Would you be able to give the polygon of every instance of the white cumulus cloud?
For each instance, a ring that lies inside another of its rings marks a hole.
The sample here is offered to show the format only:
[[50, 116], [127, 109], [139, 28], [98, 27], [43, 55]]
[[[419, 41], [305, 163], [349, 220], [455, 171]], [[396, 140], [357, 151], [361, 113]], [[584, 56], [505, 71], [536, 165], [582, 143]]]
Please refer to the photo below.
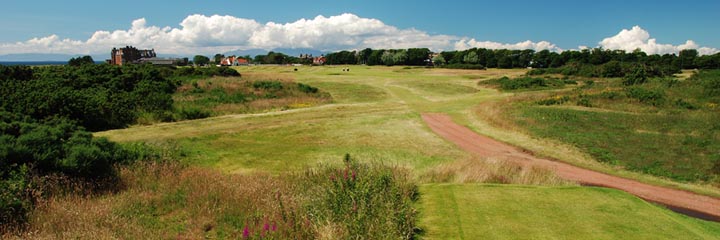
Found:
[[547, 50], [559, 52], [563, 51], [562, 49], [551, 43], [546, 41], [534, 42], [529, 40], [512, 44], [495, 42], [489, 41], [478, 41], [474, 39], [463, 39], [455, 43], [455, 49], [459, 50], [463, 50], [471, 48], [501, 49], [520, 50], [531, 49], [536, 51]]
[[599, 46], [607, 49], [631, 51], [639, 48], [646, 53], [651, 54], [656, 54], [677, 53], [682, 50], [687, 49], [697, 49], [701, 55], [712, 54], [720, 52], [717, 48], [701, 47], [692, 40], [687, 40], [684, 44], [676, 45], [658, 43], [655, 38], [651, 38], [649, 32], [643, 29], [639, 26], [635, 26], [630, 29], [624, 29], [614, 36], [606, 38], [599, 42]]
[[0, 44], [0, 54], [25, 53], [49, 53], [92, 54], [103, 53], [114, 47], [132, 45], [141, 48], [155, 48], [159, 53], [178, 54], [209, 54], [240, 49], [307, 48], [329, 51], [366, 48], [397, 48], [426, 47], [435, 50], [450, 49], [458, 37], [446, 35], [432, 35], [416, 29], [401, 29], [388, 25], [377, 19], [363, 18], [353, 14], [346, 13], [336, 16], [327, 17], [318, 16], [313, 19], [301, 19], [294, 22], [284, 23], [269, 22], [262, 24], [252, 19], [247, 19], [230, 16], [219, 16], [191, 15], [187, 17], [176, 27], [160, 27], [151, 25], [143, 18], [132, 21], [130, 28], [125, 30], [97, 31], [87, 40], [60, 39], [56, 34], [42, 38], [36, 38], [21, 42]]
[[[564, 50], [549, 41], [536, 42], [529, 40], [516, 43], [504, 43], [478, 40], [466, 37], [428, 33], [414, 28], [402, 29], [389, 25], [377, 19], [365, 18], [349, 13], [339, 15], [327, 17], [321, 15], [311, 19], [300, 19], [294, 22], [282, 23], [269, 22], [260, 23], [252, 19], [216, 15], [208, 16], [196, 14], [188, 16], [175, 27], [167, 26], [163, 27], [151, 25], [145, 18], [133, 20], [128, 29], [95, 31], [87, 40], [68, 39], [53, 35], [12, 43], [0, 43], [0, 54], [29, 53], [100, 54], [108, 53], [110, 48], [130, 45], [140, 48], [153, 48], [160, 54], [208, 54], [221, 53], [234, 50], [288, 48], [308, 48], [326, 51], [372, 48], [396, 49], [400, 48], [425, 47], [435, 51], [450, 50], [462, 50], [471, 48], [548, 50], [559, 52]], [[600, 41], [600, 46], [607, 49], [621, 49], [629, 51], [639, 48], [648, 53], [670, 53], [689, 48], [695, 48], [702, 54], [717, 53], [718, 49], [699, 46], [690, 39], [683, 45], [660, 44], [650, 37], [648, 32], [637, 26], [629, 30], [623, 30], [618, 34]]]

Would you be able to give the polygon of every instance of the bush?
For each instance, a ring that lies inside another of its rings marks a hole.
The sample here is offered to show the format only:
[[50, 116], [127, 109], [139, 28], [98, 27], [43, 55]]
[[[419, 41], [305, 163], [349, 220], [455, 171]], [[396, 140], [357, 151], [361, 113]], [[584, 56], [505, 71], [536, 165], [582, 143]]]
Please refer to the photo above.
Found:
[[0, 111], [0, 225], [24, 221], [25, 215], [32, 207], [36, 197], [41, 197], [30, 193], [35, 191], [42, 192], [38, 189], [30, 189], [37, 187], [29, 183], [31, 178], [52, 175], [67, 176], [85, 182], [104, 182], [115, 177], [114, 165], [131, 162], [141, 157], [134, 152], [127, 151], [122, 147], [103, 138], [93, 138], [92, 134], [70, 121], [60, 118], [41, 122], [16, 114]]
[[563, 87], [565, 84], [563, 80], [557, 79], [534, 78], [530, 77], [525, 77], [515, 78], [511, 79], [507, 77], [503, 77], [496, 80], [487, 81], [483, 83], [492, 84], [499, 83], [501, 90], [505, 90], [533, 89], [556, 88]]
[[627, 86], [642, 84], [647, 82], [648, 77], [644, 67], [640, 66], [639, 66], [634, 69], [628, 74], [627, 73], [623, 79], [623, 84]]
[[279, 81], [257, 81], [252, 84], [254, 88], [258, 89], [273, 90], [279, 90], [283, 88], [283, 86], [281, 82]]
[[580, 95], [577, 102], [575, 103], [579, 106], [588, 107], [592, 107], [592, 105], [590, 99], [585, 95]]
[[720, 70], [702, 70], [692, 76], [689, 80], [697, 83], [702, 86], [704, 95], [708, 97], [716, 97], [720, 96]]
[[651, 90], [640, 87], [631, 87], [626, 89], [626, 93], [628, 97], [638, 99], [642, 103], [650, 104], [654, 106], [658, 106], [662, 104], [664, 99], [664, 92], [659, 90]]
[[620, 92], [614, 91], [604, 91], [600, 93], [600, 97], [611, 100], [620, 98], [622, 96]]
[[211, 114], [211, 113], [207, 111], [202, 110], [198, 108], [183, 108], [178, 111], [179, 117], [182, 120], [189, 120], [206, 118], [212, 115]]
[[695, 110], [699, 108], [693, 104], [682, 99], [677, 99], [674, 103], [675, 106], [681, 108], [691, 110]]
[[393, 238], [412, 239], [416, 231], [415, 224], [417, 216], [413, 204], [419, 197], [417, 186], [412, 183], [408, 172], [376, 164], [372, 165], [358, 163], [346, 155], [344, 167], [326, 167], [316, 172], [310, 172], [306, 174], [309, 185], [307, 191], [308, 196], [313, 196], [308, 204], [309, 215], [315, 217], [314, 221], [322, 225], [330, 223], [340, 228], [337, 232], [342, 233], [338, 238], [347, 239], [389, 239]]
[[25, 221], [27, 213], [32, 209], [32, 200], [28, 193], [28, 168], [25, 166], [14, 169], [0, 172], [0, 194], [0, 227], [21, 223]]
[[559, 105], [564, 103], [570, 100], [570, 97], [568, 96], [555, 96], [550, 98], [541, 100], [536, 102], [539, 105], [544, 105], [548, 106], [553, 105]]
[[297, 83], [299, 90], [305, 93], [317, 93], [319, 89], [302, 83]]
[[177, 87], [177, 82], [162, 77], [163, 68], [150, 65], [129, 65], [120, 67], [107, 64], [86, 64], [75, 67], [63, 66], [40, 67], [28, 69], [24, 67], [0, 68], [0, 95], [4, 96], [0, 103], [0, 107], [10, 112], [29, 116], [35, 119], [46, 119], [56, 117], [66, 118], [75, 121], [87, 129], [95, 131], [124, 127], [135, 122], [140, 112], [160, 112], [170, 110], [173, 103], [171, 95]]
[[446, 64], [441, 66], [442, 68], [457, 69], [465, 69], [482, 70], [486, 70], [486, 67], [480, 64], [462, 64], [456, 63], [454, 64]]

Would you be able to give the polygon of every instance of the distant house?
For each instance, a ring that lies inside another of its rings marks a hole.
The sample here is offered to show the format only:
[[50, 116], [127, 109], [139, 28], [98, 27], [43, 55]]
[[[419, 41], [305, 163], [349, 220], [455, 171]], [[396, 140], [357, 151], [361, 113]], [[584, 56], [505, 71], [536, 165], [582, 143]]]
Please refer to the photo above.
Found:
[[111, 51], [111, 58], [107, 62], [111, 64], [120, 66], [128, 64], [138, 64], [149, 63], [155, 65], [176, 65], [179, 63], [183, 63], [187, 64], [187, 59], [163, 58], [158, 58], [156, 53], [154, 49], [138, 49], [131, 46], [127, 46], [123, 48], [113, 48]]
[[111, 55], [110, 64], [117, 65], [122, 65], [130, 63], [138, 63], [141, 59], [146, 58], [153, 58], [157, 57], [156, 53], [155, 53], [154, 49], [146, 50], [141, 50], [131, 46], [125, 46], [127, 47], [117, 49], [116, 47], [111, 50]]
[[249, 61], [247, 59], [241, 58], [236, 58], [234, 62], [234, 65], [237, 66], [245, 66], [249, 65]]
[[326, 58], [323, 56], [319, 56], [321, 57], [314, 57], [313, 60], [313, 64], [316, 65], [322, 65], [326, 62]]
[[235, 61], [236, 57], [235, 56], [231, 56], [229, 57], [223, 58], [220, 63], [221, 66], [232, 66]]
[[230, 56], [230, 57], [223, 58], [220, 63], [221, 66], [242, 66], [249, 65], [249, 61], [246, 59], [234, 56]]

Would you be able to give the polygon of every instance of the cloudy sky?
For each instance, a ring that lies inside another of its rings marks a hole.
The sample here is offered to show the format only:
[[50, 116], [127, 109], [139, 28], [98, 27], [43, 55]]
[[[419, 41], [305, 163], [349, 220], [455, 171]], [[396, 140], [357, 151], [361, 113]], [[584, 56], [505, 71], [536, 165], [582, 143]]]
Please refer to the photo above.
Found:
[[289, 48], [307, 48], [325, 51], [369, 48], [394, 48], [427, 47], [433, 50], [460, 50], [475, 47], [563, 51], [563, 50], [599, 47], [631, 51], [638, 48], [648, 53], [672, 53], [689, 48], [698, 49], [703, 55], [720, 52], [720, 35], [716, 33], [720, 22], [716, 12], [720, 7], [720, 1], [622, 1], [609, 0], [595, 3], [579, 3], [575, 1], [504, 1], [500, 3], [486, 3], [479, 1], [271, 1], [207, 0], [148, 1], [128, 0], [110, 4], [105, 1], [6, 1], [0, 10], [0, 55], [31, 53], [92, 54], [106, 53], [113, 47], [131, 45], [141, 48], [154, 48], [158, 53], [185, 55], [222, 53], [235, 50]]

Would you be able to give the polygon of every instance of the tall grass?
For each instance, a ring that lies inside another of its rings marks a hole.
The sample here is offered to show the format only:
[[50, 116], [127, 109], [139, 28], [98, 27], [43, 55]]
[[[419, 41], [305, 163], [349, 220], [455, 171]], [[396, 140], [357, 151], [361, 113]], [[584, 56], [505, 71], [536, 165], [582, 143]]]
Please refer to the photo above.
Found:
[[487, 183], [510, 184], [537, 185], [573, 185], [574, 183], [570, 181], [564, 180], [556, 175], [552, 170], [530, 165], [526, 165], [506, 159], [472, 157], [440, 165], [429, 170], [421, 176], [422, 181], [428, 183]]
[[345, 164], [321, 166], [303, 171], [274, 176], [260, 173], [250, 175], [224, 174], [216, 170], [182, 165], [174, 162], [162, 161], [144, 162], [118, 169], [123, 188], [114, 194], [95, 195], [69, 194], [52, 196], [37, 208], [29, 218], [28, 226], [20, 229], [4, 229], [3, 238], [37, 239], [107, 239], [116, 238], [139, 239], [190, 239], [209, 238], [232, 239], [411, 239], [415, 233], [416, 211], [412, 205], [418, 196], [416, 185], [412, 183], [406, 171], [377, 164], [360, 164], [347, 157]]
[[[717, 153], [720, 125], [713, 119], [719, 119], [716, 105], [720, 100], [712, 94], [713, 84], [720, 77], [720, 71], [701, 71], [689, 79], [681, 80], [670, 78], [653, 78], [641, 84], [626, 86], [618, 79], [607, 79], [592, 85], [587, 85], [573, 90], [536, 94], [527, 94], [502, 107], [495, 106], [495, 109], [503, 111], [488, 118], [495, 118], [494, 123], [514, 125], [518, 130], [528, 132], [533, 135], [561, 141], [572, 145], [582, 150], [600, 162], [638, 172], [684, 182], [707, 183], [717, 186], [720, 181], [720, 158]], [[554, 105], [549, 107], [537, 105]]]

